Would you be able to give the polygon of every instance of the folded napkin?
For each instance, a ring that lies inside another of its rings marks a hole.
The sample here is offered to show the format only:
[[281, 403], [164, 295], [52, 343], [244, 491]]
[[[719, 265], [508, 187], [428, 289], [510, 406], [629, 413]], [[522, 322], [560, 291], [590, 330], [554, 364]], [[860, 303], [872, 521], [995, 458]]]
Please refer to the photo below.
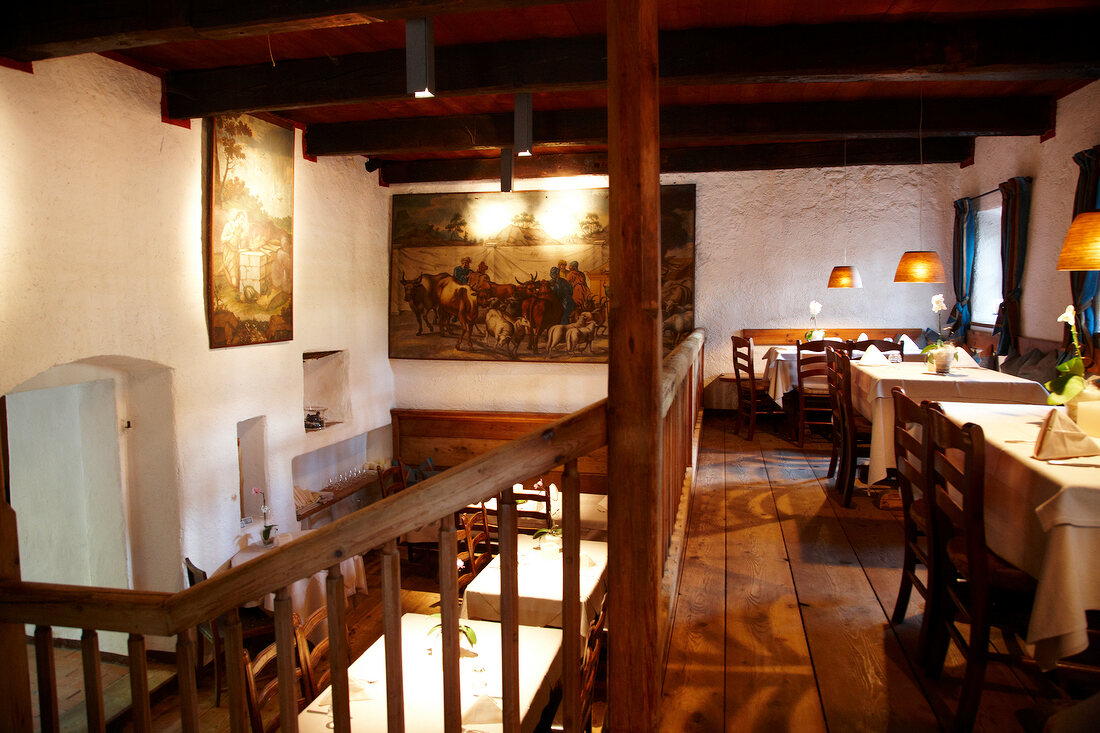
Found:
[[889, 360], [874, 344], [870, 344], [863, 354], [859, 361], [863, 365], [875, 366], [880, 365], [886, 365], [890, 364]]
[[1052, 409], [1044, 421], [1035, 444], [1034, 457], [1041, 460], [1051, 460], [1100, 455], [1100, 444], [1083, 432], [1062, 410]]
[[598, 502], [596, 506], [598, 511], [607, 512], [608, 502], [608, 498], [606, 495], [603, 499]]
[[582, 569], [596, 567], [596, 562], [587, 554], [582, 552], [580, 556], [580, 566]]
[[903, 354], [920, 354], [922, 349], [906, 334], [902, 334], [898, 342], [902, 345], [902, 350]]
[[961, 347], [956, 347], [956, 358], [953, 367], [966, 367], [977, 368], [980, 366], [967, 350]]
[[320, 495], [297, 486], [293, 486], [294, 500], [296, 508], [301, 508], [307, 506], [316, 502]]
[[857, 338], [856, 340], [859, 341], [864, 341], [869, 340], [869, 335], [865, 332], [861, 332]]
[[[380, 699], [381, 691], [377, 692], [373, 689], [380, 686], [361, 681], [355, 677], [349, 676], [348, 680], [349, 686], [349, 700], [352, 702], [357, 702]], [[313, 703], [318, 707], [331, 706], [331, 688], [327, 688]]]
[[484, 694], [479, 696], [476, 702], [462, 715], [462, 725], [477, 724], [487, 724], [502, 723], [502, 711], [500, 703], [492, 698]]

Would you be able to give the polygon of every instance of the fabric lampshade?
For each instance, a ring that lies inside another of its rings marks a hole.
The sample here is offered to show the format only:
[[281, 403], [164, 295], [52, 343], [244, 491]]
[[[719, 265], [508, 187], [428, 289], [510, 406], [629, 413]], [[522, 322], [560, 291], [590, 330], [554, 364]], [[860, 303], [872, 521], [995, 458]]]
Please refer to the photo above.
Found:
[[941, 259], [936, 251], [906, 251], [900, 259], [893, 282], [924, 283], [945, 283], [945, 272]]
[[1081, 271], [1100, 270], [1100, 210], [1078, 214], [1074, 219], [1064, 241], [1057, 264], [1057, 271]]
[[853, 266], [843, 265], [835, 266], [831, 271], [828, 283], [828, 288], [863, 288], [860, 274], [857, 268]]

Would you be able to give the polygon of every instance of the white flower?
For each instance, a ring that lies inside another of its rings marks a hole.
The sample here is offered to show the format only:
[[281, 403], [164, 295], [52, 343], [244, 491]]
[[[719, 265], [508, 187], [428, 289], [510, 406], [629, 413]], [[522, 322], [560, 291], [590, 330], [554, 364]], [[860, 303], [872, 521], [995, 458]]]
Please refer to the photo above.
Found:
[[1075, 310], [1073, 305], [1069, 305], [1064, 313], [1056, 319], [1059, 322], [1063, 322], [1071, 325], [1075, 323]]
[[812, 300], [809, 305], [809, 309], [812, 316], [817, 316], [821, 311], [822, 307], [821, 303], [817, 302], [816, 300]]
[[933, 312], [939, 312], [948, 309], [945, 303], [943, 293], [932, 296], [931, 303]]

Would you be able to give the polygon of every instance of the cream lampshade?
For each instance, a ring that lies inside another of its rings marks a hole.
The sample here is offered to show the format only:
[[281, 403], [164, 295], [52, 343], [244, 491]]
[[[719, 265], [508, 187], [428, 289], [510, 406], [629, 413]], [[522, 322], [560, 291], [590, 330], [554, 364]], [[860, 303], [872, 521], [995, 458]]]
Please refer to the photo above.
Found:
[[832, 268], [828, 283], [828, 288], [863, 288], [860, 274], [857, 268], [853, 266], [843, 265]]
[[936, 251], [906, 251], [899, 261], [895, 275], [894, 282], [922, 283], [945, 283], [945, 272], [941, 259]]
[[1100, 270], [1100, 210], [1078, 214], [1074, 219], [1064, 241], [1057, 264], [1057, 270], [1062, 271]]

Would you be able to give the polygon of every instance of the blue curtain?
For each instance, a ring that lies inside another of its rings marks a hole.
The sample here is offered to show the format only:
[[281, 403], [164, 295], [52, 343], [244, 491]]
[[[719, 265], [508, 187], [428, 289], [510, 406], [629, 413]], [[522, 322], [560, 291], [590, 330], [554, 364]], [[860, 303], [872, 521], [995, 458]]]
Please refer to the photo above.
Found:
[[955, 214], [953, 242], [953, 282], [956, 304], [953, 309], [948, 323], [952, 339], [960, 343], [965, 342], [971, 322], [970, 298], [971, 294], [976, 243], [976, 217], [972, 198], [962, 198], [954, 202]]
[[1001, 238], [1002, 273], [1002, 300], [993, 334], [1000, 336], [997, 354], [1005, 355], [1018, 350], [1021, 322], [1022, 281], [1027, 250], [1032, 181], [1031, 177], [1015, 177], [999, 185], [1002, 197]]
[[[1096, 305], [1095, 300], [1100, 282], [1100, 274], [1096, 271], [1071, 271], [1070, 278], [1072, 301], [1077, 312], [1077, 325], [1082, 354], [1086, 357], [1092, 357], [1094, 350], [1094, 334], [1096, 330]], [[1074, 154], [1074, 160], [1080, 168], [1074, 200], [1073, 213], [1074, 218], [1081, 213], [1100, 209], [1100, 145]], [[1067, 348], [1071, 341], [1068, 325], [1065, 329], [1064, 342]]]

